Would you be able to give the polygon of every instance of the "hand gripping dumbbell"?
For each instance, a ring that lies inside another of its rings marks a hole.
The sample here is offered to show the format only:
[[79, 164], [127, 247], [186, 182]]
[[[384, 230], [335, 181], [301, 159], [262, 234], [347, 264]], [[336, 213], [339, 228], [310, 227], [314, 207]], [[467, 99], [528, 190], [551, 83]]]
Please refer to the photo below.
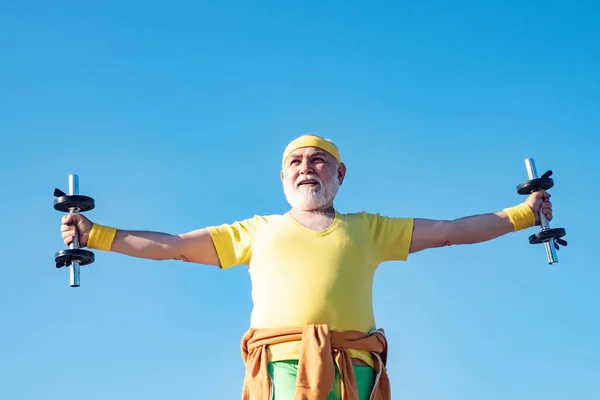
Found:
[[[554, 264], [558, 263], [558, 259], [556, 250], [559, 250], [559, 245], [566, 246], [567, 242], [561, 238], [567, 234], [565, 228], [550, 228], [550, 225], [540, 206], [539, 215], [541, 230], [529, 237], [529, 244], [539, 244], [544, 243], [545, 246], [549, 264]], [[538, 190], [548, 190], [554, 186], [554, 181], [550, 177], [552, 173], [551, 169], [538, 178], [534, 160], [528, 157], [525, 162], [529, 180], [524, 182], [517, 186], [517, 193], [523, 195], [529, 195]]]
[[[74, 238], [68, 249], [58, 251], [55, 255], [56, 268], [60, 268], [66, 266], [70, 266], [70, 287], [80, 287], [80, 266], [88, 265], [94, 262], [94, 253], [90, 251], [79, 248], [79, 234], [76, 228]], [[91, 210], [96, 206], [93, 198], [86, 196], [79, 195], [79, 180], [78, 175], [69, 175], [69, 195], [66, 194], [58, 188], [54, 190], [54, 208], [58, 211], [72, 213], [79, 213]]]

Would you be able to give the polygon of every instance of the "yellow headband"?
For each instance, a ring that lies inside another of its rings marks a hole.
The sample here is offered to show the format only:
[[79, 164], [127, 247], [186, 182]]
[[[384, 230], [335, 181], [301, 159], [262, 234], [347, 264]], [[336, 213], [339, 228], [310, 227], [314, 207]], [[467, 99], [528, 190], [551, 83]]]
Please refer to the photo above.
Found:
[[286, 148], [283, 155], [282, 163], [282, 167], [284, 166], [286, 160], [292, 152], [300, 148], [307, 147], [316, 147], [321, 149], [332, 155], [338, 162], [342, 162], [338, 150], [334, 144], [320, 137], [312, 135], [304, 135], [292, 141]]

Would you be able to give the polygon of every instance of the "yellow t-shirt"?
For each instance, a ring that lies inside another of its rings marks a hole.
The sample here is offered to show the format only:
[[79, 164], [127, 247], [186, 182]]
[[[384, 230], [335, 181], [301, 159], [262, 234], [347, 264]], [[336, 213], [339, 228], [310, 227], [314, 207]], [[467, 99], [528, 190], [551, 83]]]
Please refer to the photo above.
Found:
[[[253, 309], [251, 316], [251, 328], [261, 328], [296, 327], [311, 324], [327, 324], [332, 331], [354, 330], [367, 333], [376, 328], [372, 302], [372, 289], [375, 270], [381, 262], [395, 260], [405, 261], [408, 256], [414, 220], [410, 218], [392, 218], [364, 212], [349, 214], [336, 213], [333, 223], [323, 231], [313, 231], [303, 226], [288, 214], [280, 215], [258, 216], [230, 224], [208, 227], [223, 269], [244, 264], [249, 266], [252, 288]], [[299, 341], [270, 346], [270, 361], [299, 358]], [[350, 350], [351, 355], [373, 366], [372, 357], [368, 352]]]

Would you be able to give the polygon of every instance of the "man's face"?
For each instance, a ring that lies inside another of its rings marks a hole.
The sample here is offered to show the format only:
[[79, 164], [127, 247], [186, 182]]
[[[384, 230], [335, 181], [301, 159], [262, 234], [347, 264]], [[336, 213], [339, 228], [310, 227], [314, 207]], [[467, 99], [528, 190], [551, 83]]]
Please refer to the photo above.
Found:
[[344, 177], [345, 168], [343, 164], [339, 164], [335, 158], [321, 149], [313, 147], [305, 147], [295, 151], [285, 160], [281, 175], [285, 196], [292, 207], [301, 210], [315, 210], [331, 206]]

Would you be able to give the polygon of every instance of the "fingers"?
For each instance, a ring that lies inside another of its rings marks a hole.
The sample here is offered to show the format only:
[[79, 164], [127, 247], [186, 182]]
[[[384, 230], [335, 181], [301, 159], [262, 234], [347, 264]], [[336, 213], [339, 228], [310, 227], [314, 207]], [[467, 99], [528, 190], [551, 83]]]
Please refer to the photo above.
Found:
[[87, 220], [85, 217], [78, 213], [69, 213], [62, 217], [61, 221], [63, 225], [76, 225], [80, 227], [84, 226], [83, 225]]
[[75, 234], [75, 230], [74, 228], [69, 230], [64, 230], [62, 233], [63, 242], [68, 246], [73, 242]]
[[550, 201], [546, 201], [542, 203], [541, 208], [543, 213], [548, 221], [552, 220], [552, 204]]
[[75, 236], [76, 230], [76, 223], [79, 215], [70, 213], [62, 217], [61, 220], [62, 223], [60, 227], [61, 232], [64, 244], [68, 246], [73, 242]]
[[536, 225], [540, 224], [539, 218], [539, 214], [540, 210], [547, 220], [550, 221], [554, 218], [553, 217], [552, 202], [550, 201], [551, 195], [544, 190], [538, 190], [530, 195], [527, 200], [526, 203], [531, 207], [535, 214]]
[[76, 213], [69, 213], [65, 215], [64, 215], [61, 220], [63, 224], [76, 224], [78, 221], [80, 217], [80, 214]]
[[544, 190], [539, 190], [533, 193], [533, 195], [539, 200], [541, 200], [545, 202], [549, 201], [549, 200], [551, 197], [550, 193]]
[[74, 239], [75, 234], [76, 230], [75, 225], [70, 224], [68, 225], [63, 223], [60, 227], [61, 232], [63, 240], [63, 241], [67, 246], [71, 244]]
[[545, 202], [549, 201], [549, 200], [551, 196], [550, 194], [545, 191], [543, 191], [543, 199]]
[[73, 241], [77, 233], [78, 235], [79, 241], [78, 245], [82, 247], [87, 246], [87, 240], [93, 224], [88, 218], [78, 213], [70, 213], [65, 215], [61, 219], [61, 226], [60, 228], [63, 241], [68, 247]]

